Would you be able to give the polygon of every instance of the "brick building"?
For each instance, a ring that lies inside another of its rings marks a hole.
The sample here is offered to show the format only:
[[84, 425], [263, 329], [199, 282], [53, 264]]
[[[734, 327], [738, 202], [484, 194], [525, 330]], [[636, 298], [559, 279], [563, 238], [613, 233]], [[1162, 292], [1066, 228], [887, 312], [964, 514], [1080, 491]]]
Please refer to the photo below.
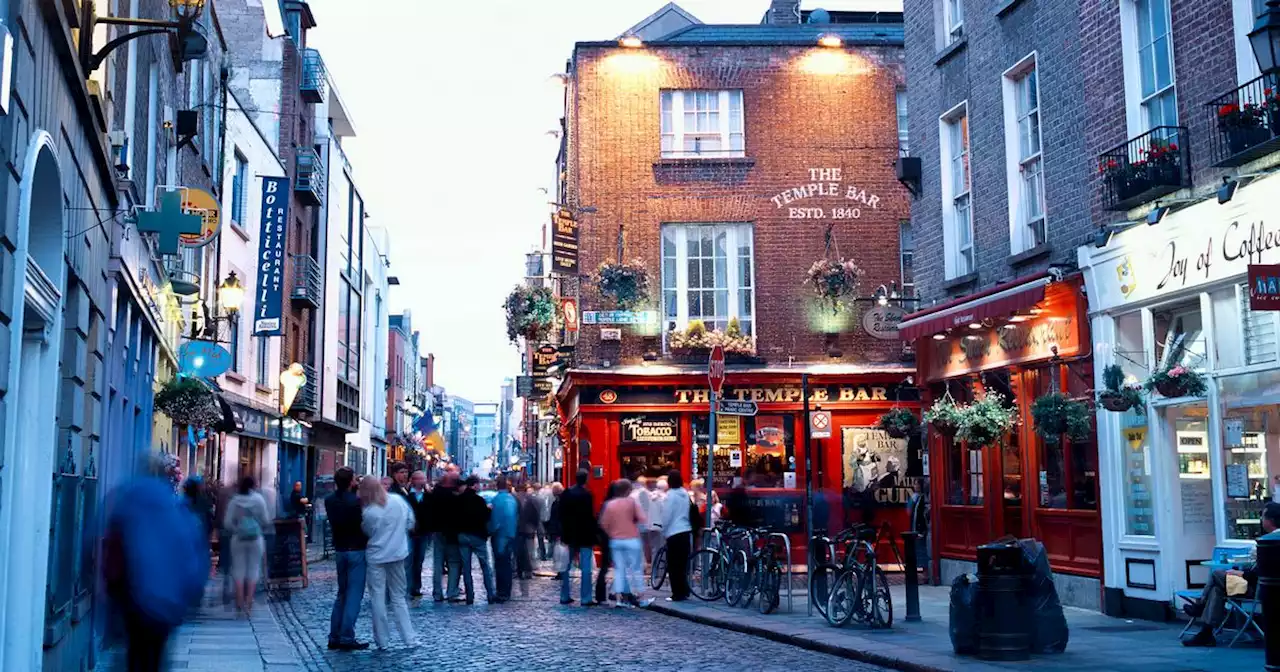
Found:
[[1208, 578], [1202, 561], [1247, 553], [1262, 530], [1259, 510], [1272, 499], [1273, 477], [1280, 472], [1280, 449], [1273, 434], [1280, 417], [1273, 390], [1280, 379], [1276, 316], [1250, 278], [1274, 276], [1268, 265], [1280, 263], [1274, 239], [1280, 178], [1273, 174], [1280, 163], [1280, 122], [1276, 71], [1263, 73], [1247, 38], [1266, 3], [1249, 0], [1124, 0], [1080, 2], [1083, 47], [1091, 65], [1084, 70], [1086, 156], [1091, 162], [1089, 203], [1098, 232], [1096, 241], [1079, 249], [1079, 263], [1086, 276], [1098, 369], [1117, 365], [1129, 380], [1141, 381], [1179, 365], [1205, 374], [1205, 390], [1167, 388], [1149, 394], [1144, 412], [1099, 413], [1102, 497], [1104, 516], [1105, 609], [1110, 613], [1157, 619], [1173, 617], [1177, 590], [1197, 590]]
[[1101, 605], [1102, 523], [1099, 511], [1097, 443], [1094, 436], [1046, 441], [1037, 434], [1030, 410], [1036, 399], [1055, 389], [1077, 397], [1092, 388], [1091, 351], [1081, 275], [1072, 272], [1078, 246], [1093, 241], [1095, 217], [1088, 207], [1093, 160], [1086, 151], [1086, 106], [1096, 106], [1096, 98], [1085, 95], [1085, 73], [1106, 59], [1088, 57], [1077, 39], [1082, 20], [1077, 3], [994, 0], [908, 0], [904, 3], [910, 119], [910, 157], [903, 160], [904, 175], [919, 174], [918, 198], [912, 202], [911, 227], [917, 249], [915, 278], [923, 305], [900, 325], [903, 338], [915, 344], [920, 378], [930, 402], [949, 396], [962, 404], [991, 390], [1003, 395], [1022, 422], [992, 450], [930, 432], [934, 559], [944, 581], [973, 569], [977, 545], [1008, 534], [1044, 541], [1062, 594], [1067, 603], [1097, 609]]
[[[908, 372], [899, 342], [871, 335], [858, 315], [872, 312], [873, 302], [834, 311], [817, 303], [805, 281], [810, 266], [821, 259], [850, 259], [861, 269], [860, 295], [891, 294], [902, 279], [899, 228], [908, 214], [907, 194], [894, 176], [900, 141], [896, 110], [904, 82], [900, 13], [800, 12], [798, 2], [775, 2], [760, 25], [706, 25], [671, 7], [612, 41], [578, 43], [569, 61], [558, 195], [580, 224], [580, 275], [558, 277], [559, 293], [577, 297], [586, 322], [578, 333], [574, 358], [558, 391], [566, 465], [589, 465], [600, 490], [609, 479], [678, 468], [687, 475], [705, 475], [709, 429], [705, 376], [709, 343], [688, 327], [697, 322], [724, 339], [742, 330], [730, 355], [725, 397], [760, 402], [760, 416], [721, 421], [715, 451], [715, 485], [726, 488], [736, 474], [753, 486], [761, 522], [794, 532], [804, 529], [805, 396], [835, 413], [833, 438], [814, 440], [814, 485], [840, 491], [843, 462], [866, 427], [891, 406]], [[639, 260], [651, 284], [648, 300], [631, 312], [641, 324], [621, 327], [599, 313], [619, 307], [599, 291], [599, 265]], [[907, 446], [887, 441], [905, 471]], [[654, 28], [671, 23], [684, 25], [667, 34]]]

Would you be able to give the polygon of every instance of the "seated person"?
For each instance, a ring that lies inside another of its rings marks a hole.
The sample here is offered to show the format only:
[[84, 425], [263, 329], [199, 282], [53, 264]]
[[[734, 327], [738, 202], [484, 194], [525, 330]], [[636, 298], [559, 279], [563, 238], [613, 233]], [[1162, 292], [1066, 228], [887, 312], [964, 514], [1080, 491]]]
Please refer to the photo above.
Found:
[[[1193, 618], [1198, 620], [1201, 626], [1199, 631], [1191, 638], [1183, 641], [1184, 646], [1195, 647], [1209, 647], [1216, 646], [1214, 631], [1226, 616], [1227, 576], [1231, 575], [1243, 577], [1248, 583], [1248, 594], [1253, 594], [1257, 581], [1255, 566], [1257, 552], [1255, 547], [1250, 552], [1250, 566], [1242, 570], [1215, 570], [1206, 585], [1200, 599], [1196, 602], [1185, 606], [1184, 611]], [[1280, 538], [1280, 504], [1268, 502], [1263, 510], [1262, 517], [1263, 538]]]

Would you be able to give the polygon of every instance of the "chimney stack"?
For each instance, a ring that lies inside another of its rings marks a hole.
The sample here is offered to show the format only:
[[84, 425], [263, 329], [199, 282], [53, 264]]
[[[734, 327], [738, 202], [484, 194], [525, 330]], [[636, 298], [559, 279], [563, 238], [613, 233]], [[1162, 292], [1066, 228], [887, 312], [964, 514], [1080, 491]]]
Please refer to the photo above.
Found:
[[800, 0], [771, 0], [771, 4], [767, 18], [767, 23], [774, 25], [798, 25], [800, 22]]

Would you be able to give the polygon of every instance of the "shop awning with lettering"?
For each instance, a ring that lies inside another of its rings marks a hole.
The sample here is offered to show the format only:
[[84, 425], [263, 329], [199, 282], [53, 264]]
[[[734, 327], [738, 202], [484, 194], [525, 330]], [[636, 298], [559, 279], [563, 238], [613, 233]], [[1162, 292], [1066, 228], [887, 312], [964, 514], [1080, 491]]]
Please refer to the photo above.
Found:
[[980, 323], [986, 319], [1003, 318], [1032, 307], [1044, 300], [1046, 288], [1052, 280], [1047, 273], [1002, 284], [980, 293], [951, 301], [907, 316], [898, 326], [900, 338], [908, 341], [976, 323]]

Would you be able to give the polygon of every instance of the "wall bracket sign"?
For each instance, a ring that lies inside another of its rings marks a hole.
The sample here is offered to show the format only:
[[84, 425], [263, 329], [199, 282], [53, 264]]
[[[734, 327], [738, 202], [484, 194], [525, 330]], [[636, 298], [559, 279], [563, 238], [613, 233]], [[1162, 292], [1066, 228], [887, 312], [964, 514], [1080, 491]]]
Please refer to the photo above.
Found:
[[658, 323], [658, 311], [582, 311], [582, 324], [597, 325], [646, 325]]

